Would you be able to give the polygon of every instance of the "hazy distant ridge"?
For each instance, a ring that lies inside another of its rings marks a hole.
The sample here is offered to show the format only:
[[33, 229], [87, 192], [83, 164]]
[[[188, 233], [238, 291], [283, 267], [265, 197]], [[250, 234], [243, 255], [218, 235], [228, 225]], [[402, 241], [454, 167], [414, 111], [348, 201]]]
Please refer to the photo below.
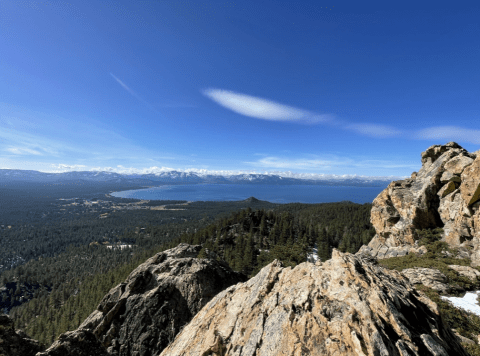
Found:
[[60, 173], [47, 173], [30, 170], [22, 170], [0, 169], [0, 183], [26, 182], [39, 183], [56, 183], [72, 181], [79, 181], [133, 184], [143, 185], [176, 184], [282, 184], [287, 185], [292, 184], [337, 185], [370, 186], [386, 185], [384, 184], [401, 177], [380, 177], [330, 176], [329, 178], [305, 179], [285, 177], [273, 174], [268, 174], [248, 173], [233, 175], [205, 174], [191, 172], [171, 171], [152, 174], [123, 174], [114, 172], [96, 171], [76, 171]]

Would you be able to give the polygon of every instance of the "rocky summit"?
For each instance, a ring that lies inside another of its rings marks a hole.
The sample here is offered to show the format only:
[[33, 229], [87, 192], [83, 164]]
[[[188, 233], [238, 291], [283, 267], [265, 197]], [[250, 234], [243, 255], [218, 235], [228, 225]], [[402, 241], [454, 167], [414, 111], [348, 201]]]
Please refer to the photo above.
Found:
[[[97, 354], [87, 350], [82, 354], [74, 354], [79, 356], [96, 355], [105, 355], [102, 350], [106, 350], [105, 354], [124, 356], [157, 356], [174, 338], [180, 329], [185, 326], [202, 307], [218, 293], [236, 283], [245, 281], [246, 277], [233, 271], [224, 263], [217, 261], [214, 254], [207, 251], [208, 260], [196, 258], [202, 247], [198, 245], [181, 244], [174, 248], [157, 254], [135, 269], [125, 281], [114, 288], [103, 298], [98, 307], [82, 324], [77, 331], [64, 334], [42, 355], [49, 356], [61, 355], [58, 350], [71, 350], [63, 355], [70, 355], [83, 343], [89, 344], [89, 350], [96, 349]], [[95, 338], [99, 340], [95, 349]]]
[[450, 246], [459, 248], [461, 252], [472, 259], [472, 266], [480, 266], [480, 151], [471, 154], [453, 141], [444, 145], [433, 145], [421, 154], [422, 168], [417, 172], [412, 173], [411, 178], [393, 182], [374, 200], [371, 215], [371, 221], [377, 233], [368, 246], [362, 246], [361, 253], [367, 253], [378, 258], [384, 258], [401, 256], [411, 253], [425, 253], [425, 249], [419, 248], [416, 244], [416, 230], [439, 228], [444, 228], [444, 239]]
[[452, 331], [445, 326], [438, 312], [436, 304], [421, 293], [417, 292], [406, 278], [398, 272], [382, 268], [366, 256], [347, 254], [334, 250], [332, 258], [323, 264], [302, 263], [294, 268], [283, 268], [280, 262], [276, 261], [265, 267], [253, 278], [246, 282], [232, 286], [212, 299], [179, 334], [173, 343], [163, 351], [162, 356], [212, 355], [265, 356], [285, 355], [371, 355], [388, 356], [467, 355]]
[[0, 356], [33, 356], [44, 348], [37, 341], [30, 338], [21, 331], [16, 331], [12, 319], [8, 316], [0, 313]]

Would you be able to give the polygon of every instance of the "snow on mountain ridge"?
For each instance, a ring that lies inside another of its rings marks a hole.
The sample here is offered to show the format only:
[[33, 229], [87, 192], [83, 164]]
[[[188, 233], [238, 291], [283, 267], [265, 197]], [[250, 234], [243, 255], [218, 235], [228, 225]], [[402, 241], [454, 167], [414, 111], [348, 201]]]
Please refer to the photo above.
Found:
[[388, 182], [404, 178], [392, 176], [388, 177], [376, 176], [342, 175], [305, 173], [281, 172], [266, 172], [260, 173], [256, 172], [234, 171], [209, 171], [204, 169], [196, 170], [191, 169], [181, 170], [153, 167], [147, 170], [138, 170], [135, 172], [129, 170], [121, 172], [93, 170], [87, 171], [46, 172], [19, 170], [0, 169], [0, 178], [9, 179], [15, 178], [32, 181], [46, 179], [50, 180], [61, 179], [82, 179], [100, 181], [144, 180], [159, 181], [185, 181], [185, 183], [195, 183], [222, 182], [226, 183], [233, 182], [237, 183], [242, 181], [257, 182], [276, 182], [280, 181], [293, 183], [297, 181], [318, 183], [323, 182], [338, 182], [359, 183]]

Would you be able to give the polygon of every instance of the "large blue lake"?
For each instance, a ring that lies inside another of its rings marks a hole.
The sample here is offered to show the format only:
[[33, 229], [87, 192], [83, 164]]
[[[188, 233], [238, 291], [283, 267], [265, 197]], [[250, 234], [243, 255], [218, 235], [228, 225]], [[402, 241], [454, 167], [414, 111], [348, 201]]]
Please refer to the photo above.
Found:
[[376, 187], [332, 186], [308, 185], [266, 185], [244, 184], [197, 184], [193, 185], [168, 185], [143, 189], [123, 191], [110, 193], [113, 196], [123, 198], [131, 198], [149, 200], [176, 200], [199, 201], [234, 201], [243, 200], [253, 196], [258, 199], [268, 201], [274, 203], [291, 203], [295, 202], [306, 203], [318, 203], [335, 202], [347, 200], [357, 203], [371, 203], [375, 197], [388, 185]]

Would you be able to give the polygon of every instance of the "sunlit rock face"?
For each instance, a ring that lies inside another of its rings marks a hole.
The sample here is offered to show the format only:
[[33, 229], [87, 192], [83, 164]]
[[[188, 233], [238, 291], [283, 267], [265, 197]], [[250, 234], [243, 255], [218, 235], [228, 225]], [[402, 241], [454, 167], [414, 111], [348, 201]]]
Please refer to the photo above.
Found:
[[334, 249], [332, 258], [323, 264], [303, 263], [293, 268], [285, 268], [276, 260], [247, 282], [235, 285], [220, 293], [206, 305], [163, 352], [162, 356], [209, 355], [213, 356], [240, 355], [244, 356], [345, 355], [467, 355], [450, 329], [446, 328], [438, 312], [436, 304], [415, 290], [408, 280], [399, 272], [385, 269], [375, 264], [374, 259], [361, 255], [343, 254]]
[[471, 154], [453, 141], [445, 145], [435, 145], [428, 148], [421, 156], [422, 168], [407, 179], [393, 182], [374, 200], [371, 215], [371, 221], [376, 231], [376, 235], [368, 245], [362, 248], [361, 253], [367, 253], [378, 258], [385, 258], [412, 253], [423, 253], [415, 246], [415, 230], [442, 227], [445, 235], [443, 239], [453, 247], [463, 246], [473, 248], [472, 259], [472, 265], [480, 265], [480, 158], [479, 151]]

